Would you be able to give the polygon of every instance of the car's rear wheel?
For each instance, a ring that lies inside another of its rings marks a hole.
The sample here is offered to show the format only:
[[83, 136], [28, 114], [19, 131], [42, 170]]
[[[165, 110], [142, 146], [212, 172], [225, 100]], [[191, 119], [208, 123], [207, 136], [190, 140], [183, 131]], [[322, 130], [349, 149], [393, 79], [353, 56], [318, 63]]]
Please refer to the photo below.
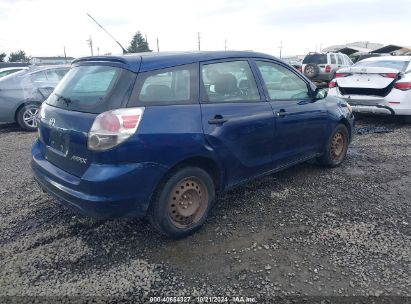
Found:
[[327, 142], [325, 147], [323, 156], [318, 159], [319, 163], [325, 166], [330, 167], [336, 167], [340, 165], [344, 160], [346, 156], [348, 148], [349, 140], [349, 133], [346, 126], [342, 124], [338, 124], [331, 134]]
[[25, 105], [18, 111], [16, 116], [17, 120], [17, 122], [22, 129], [29, 131], [33, 131], [37, 130], [37, 117], [39, 110], [39, 106], [40, 105], [32, 103], [34, 104], [29, 104]]
[[213, 180], [207, 172], [200, 168], [194, 167], [187, 167], [177, 171], [162, 184], [151, 205], [148, 212], [148, 218], [152, 225], [158, 229], [163, 234], [172, 238], [180, 238], [191, 234], [198, 230], [204, 223], [215, 198], [215, 189]]

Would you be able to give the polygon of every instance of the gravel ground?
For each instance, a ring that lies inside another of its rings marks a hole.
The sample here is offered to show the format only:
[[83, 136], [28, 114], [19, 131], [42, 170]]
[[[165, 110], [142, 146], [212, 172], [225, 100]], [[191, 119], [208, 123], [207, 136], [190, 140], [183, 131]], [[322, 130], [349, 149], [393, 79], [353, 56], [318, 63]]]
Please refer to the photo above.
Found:
[[[331, 303], [339, 302], [354, 303], [360, 299], [368, 303], [409, 303], [411, 294], [411, 232], [411, 125], [403, 125], [388, 117], [361, 117], [357, 122], [357, 128], [384, 127], [393, 131], [388, 133], [365, 132], [356, 136], [349, 150], [346, 162], [340, 168], [326, 169], [310, 164], [303, 164], [274, 175], [263, 178], [218, 197], [218, 203], [203, 229], [195, 235], [179, 241], [168, 240], [156, 233], [143, 220], [129, 219], [102, 221], [85, 218], [58, 204], [49, 196], [41, 192], [33, 180], [29, 165], [31, 145], [37, 134], [22, 132], [14, 125], [0, 125], [0, 302], [45, 300], [86, 301], [111, 301], [132, 297], [135, 303], [150, 301], [150, 297], [182, 296], [191, 302], [213, 300], [195, 297], [223, 297], [214, 299], [232, 302], [248, 296], [255, 303], [270, 303], [274, 300]], [[164, 302], [174, 300], [163, 298]]]

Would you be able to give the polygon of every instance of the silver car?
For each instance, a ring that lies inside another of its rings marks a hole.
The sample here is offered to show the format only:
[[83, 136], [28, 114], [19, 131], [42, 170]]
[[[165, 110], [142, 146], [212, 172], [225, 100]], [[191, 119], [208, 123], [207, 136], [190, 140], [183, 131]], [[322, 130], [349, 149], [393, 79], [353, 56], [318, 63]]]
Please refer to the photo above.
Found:
[[69, 66], [45, 66], [43, 67], [31, 67], [27, 70], [20, 71], [4, 77], [0, 78], [0, 123], [6, 123], [17, 122], [21, 128], [30, 131], [35, 131], [37, 127], [36, 117], [41, 104], [52, 92], [56, 86], [69, 69]]
[[346, 55], [341, 53], [310, 53], [303, 58], [302, 66], [302, 70], [305, 76], [317, 84], [323, 85], [327, 85], [334, 77], [336, 71], [342, 68], [351, 66], [353, 63], [350, 58]]
[[15, 73], [19, 71], [26, 70], [29, 68], [27, 67], [8, 67], [4, 68], [0, 68], [0, 78], [4, 77], [11, 74]]

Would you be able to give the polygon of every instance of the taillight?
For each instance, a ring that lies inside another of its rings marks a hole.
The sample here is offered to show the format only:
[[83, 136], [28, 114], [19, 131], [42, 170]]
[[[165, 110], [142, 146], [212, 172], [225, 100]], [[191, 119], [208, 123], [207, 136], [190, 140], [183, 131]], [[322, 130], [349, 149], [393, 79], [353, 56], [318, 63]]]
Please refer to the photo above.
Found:
[[338, 85], [336, 81], [334, 80], [333, 80], [329, 82], [328, 86], [329, 88], [333, 88], [338, 87]]
[[326, 73], [330, 73], [331, 71], [331, 66], [330, 65], [326, 65], [325, 70]]
[[395, 85], [395, 87], [396, 89], [404, 91], [409, 90], [411, 89], [411, 82], [397, 82]]
[[88, 134], [88, 149], [96, 151], [104, 151], [114, 147], [125, 141], [136, 132], [144, 112], [144, 108], [129, 108], [127, 109], [119, 109], [102, 113], [96, 117]]
[[380, 75], [387, 78], [396, 78], [398, 74], [396, 73], [381, 73]]
[[340, 78], [349, 76], [352, 74], [346, 73], [336, 73], [335, 76], [335, 78]]

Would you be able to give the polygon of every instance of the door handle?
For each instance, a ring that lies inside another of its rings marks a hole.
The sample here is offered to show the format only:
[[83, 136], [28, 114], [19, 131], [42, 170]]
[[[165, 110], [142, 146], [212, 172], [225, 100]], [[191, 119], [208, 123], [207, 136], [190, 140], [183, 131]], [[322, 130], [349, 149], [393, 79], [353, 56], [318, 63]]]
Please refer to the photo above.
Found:
[[223, 117], [222, 115], [215, 115], [214, 118], [208, 120], [208, 123], [211, 124], [222, 124], [228, 121], [228, 119]]
[[283, 117], [287, 115], [287, 112], [283, 109], [280, 110], [276, 113], [277, 117]]

